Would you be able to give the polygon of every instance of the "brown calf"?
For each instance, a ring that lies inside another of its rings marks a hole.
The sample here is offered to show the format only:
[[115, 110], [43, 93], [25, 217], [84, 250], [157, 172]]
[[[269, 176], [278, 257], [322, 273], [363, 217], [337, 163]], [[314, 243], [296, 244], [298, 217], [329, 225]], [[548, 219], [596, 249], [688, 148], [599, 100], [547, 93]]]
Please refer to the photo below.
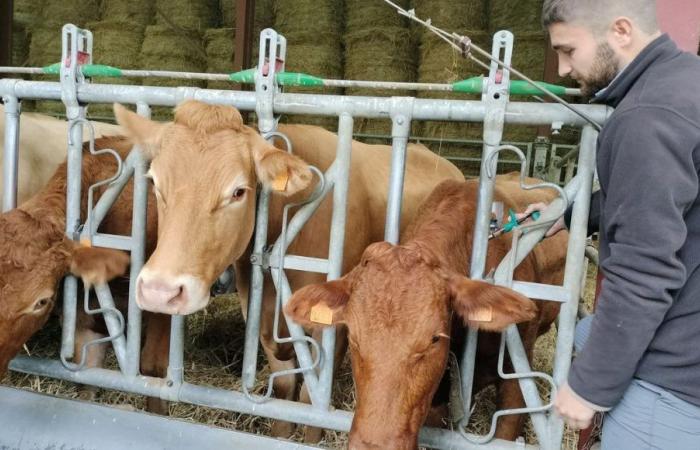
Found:
[[[286, 308], [287, 314], [300, 324], [313, 325], [311, 312], [330, 308], [334, 323], [347, 324], [357, 401], [350, 437], [350, 449], [416, 449], [418, 430], [425, 420], [433, 397], [444, 373], [449, 349], [458, 346], [463, 331], [461, 323], [486, 331], [501, 331], [510, 324], [529, 321], [520, 326], [524, 344], [530, 352], [536, 336], [547, 328], [557, 314], [558, 304], [542, 303], [538, 309], [532, 301], [511, 290], [466, 278], [468, 272], [478, 185], [476, 181], [457, 182], [452, 180], [441, 183], [424, 203], [415, 221], [403, 237], [401, 245], [395, 246], [384, 242], [371, 245], [366, 250], [359, 265], [339, 280], [304, 287], [293, 295]], [[515, 279], [552, 283], [560, 283], [566, 248], [564, 235], [543, 242], [516, 270]], [[483, 332], [479, 339], [475, 385], [477, 390], [495, 379], [495, 364], [499, 347], [499, 335]], [[520, 190], [518, 183], [506, 177], [499, 177], [495, 197], [509, 207], [523, 209], [528, 203], [547, 199], [532, 191], [517, 194], [518, 202], [513, 202], [510, 194]], [[499, 386], [499, 407], [512, 408], [522, 405], [523, 401], [517, 382], [509, 381]], [[510, 237], [503, 236], [490, 243], [486, 269], [495, 268], [509, 249]], [[497, 437], [513, 439], [520, 433], [521, 417], [506, 417], [499, 422]], [[451, 320], [454, 313], [462, 320]]]
[[[66, 163], [60, 165], [46, 186], [37, 194], [18, 208], [0, 215], [0, 376], [6, 371], [9, 360], [16, 355], [26, 341], [46, 322], [54, 305], [60, 280], [67, 272], [79, 277], [89, 284], [103, 283], [123, 275], [129, 263], [128, 255], [120, 251], [82, 246], [65, 237], [66, 183]], [[142, 356], [142, 374], [164, 377], [167, 368], [169, 328], [169, 316], [153, 314], [146, 318], [149, 324]], [[103, 222], [99, 231], [112, 234], [131, 234], [133, 184], [128, 184]], [[111, 176], [116, 172], [116, 161], [110, 156], [94, 156], [84, 150], [82, 168], [83, 218], [85, 213], [88, 186]], [[104, 325], [95, 322], [91, 316], [84, 315], [80, 306], [76, 333], [75, 360], [80, 360], [84, 342], [104, 335]], [[130, 141], [120, 136], [95, 140], [96, 149], [113, 148], [125, 159], [132, 145]], [[147, 252], [151, 252], [156, 240], [157, 222], [154, 205], [156, 200], [151, 197], [148, 217], [147, 234], [151, 247]], [[89, 367], [100, 365], [104, 350], [92, 346], [87, 359]], [[149, 410], [165, 413], [163, 403], [149, 399]], [[121, 294], [125, 293], [124, 280], [116, 280], [115, 288]], [[115, 297], [115, 302], [126, 305], [126, 298]]]

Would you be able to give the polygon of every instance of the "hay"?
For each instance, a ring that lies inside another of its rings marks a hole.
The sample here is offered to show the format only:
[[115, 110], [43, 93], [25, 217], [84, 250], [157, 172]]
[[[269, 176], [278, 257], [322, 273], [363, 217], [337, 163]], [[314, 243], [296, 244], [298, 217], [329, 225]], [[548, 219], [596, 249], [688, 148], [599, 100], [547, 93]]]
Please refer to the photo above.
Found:
[[[465, 30], [485, 30], [487, 27], [485, 0], [416, 0], [414, 6], [417, 16], [423, 19], [430, 18], [435, 25], [449, 32], [457, 32], [464, 35]], [[418, 26], [422, 38], [433, 34], [422, 26]]]
[[[408, 19], [400, 15], [388, 4], [374, 0], [345, 0], [345, 7], [346, 14], [345, 19], [345, 24], [348, 31], [361, 29], [391, 27], [408, 27]], [[394, 2], [404, 8], [409, 8], [409, 0], [401, 0]]]
[[77, 26], [84, 28], [88, 22], [95, 21], [99, 19], [101, 9], [100, 6], [100, 0], [47, 0], [42, 10], [41, 16], [42, 18], [42, 24], [46, 25], [49, 23], [60, 24], [71, 23]]
[[[234, 39], [234, 28], [221, 28], [219, 29], [210, 29], [205, 32], [204, 39], [206, 48], [207, 62], [207, 72], [216, 73], [229, 73], [233, 71]], [[212, 89], [230, 89], [232, 84], [225, 81], [207, 81], [207, 88]]]
[[[29, 48], [29, 66], [36, 67], [41, 67], [60, 62], [61, 56], [61, 34], [62, 24], [49, 24], [47, 25], [37, 25], [32, 31], [32, 37]], [[63, 105], [60, 101], [37, 101], [35, 107], [37, 111], [48, 114], [65, 114], [65, 109]], [[40, 75], [33, 75], [31, 78], [38, 81], [58, 81], [58, 76]]]
[[217, 0], [155, 0], [156, 18], [156, 24], [189, 30], [197, 30], [202, 32], [206, 29], [217, 26], [219, 14]]
[[[343, 2], [339, 0], [278, 0], [274, 5], [275, 29], [287, 38], [286, 71], [301, 72], [324, 78], [342, 78], [343, 74], [342, 30]], [[337, 130], [337, 118], [313, 118], [300, 115], [284, 117], [285, 122], [298, 123], [308, 123], [323, 126], [331, 130]], [[316, 88], [285, 88], [286, 92], [311, 92], [318, 93], [322, 90]], [[322, 93], [341, 94], [343, 89], [333, 88], [323, 88]]]
[[[345, 78], [353, 80], [369, 80], [403, 82], [415, 82], [416, 72], [415, 52], [411, 45], [410, 32], [407, 27], [393, 26], [388, 26], [383, 28], [373, 28], [369, 27], [354, 31], [349, 31], [345, 36]], [[389, 121], [364, 119], [358, 118], [356, 122], [355, 131], [360, 133], [385, 135], [390, 133], [391, 125]], [[414, 96], [414, 91], [381, 89], [347, 88], [345, 94], [364, 96]]]
[[28, 62], [30, 38], [25, 26], [19, 22], [14, 22], [12, 32], [12, 43], [11, 66], [26, 66]]
[[30, 28], [40, 21], [41, 13], [44, 4], [44, 0], [14, 0], [13, 5], [13, 21], [18, 22]]
[[[204, 72], [206, 67], [206, 54], [202, 44], [201, 34], [195, 31], [175, 30], [167, 26], [153, 25], [146, 28], [145, 35], [139, 58], [140, 66], [145, 69], [192, 72]], [[171, 79], [158, 78], [144, 78], [142, 84], [152, 86], [164, 86], [168, 87], [187, 86], [204, 87], [206, 83], [201, 80]], [[155, 107], [151, 110], [155, 119], [172, 119], [172, 109], [164, 107]]]
[[[108, 20], [110, 21], [95, 22], [88, 24], [88, 28], [93, 32], [93, 61], [97, 64], [103, 64], [125, 69], [138, 69], [139, 55], [144, 35], [144, 28], [134, 24], [120, 20]], [[88, 116], [94, 119], [113, 120], [112, 104], [90, 104], [88, 108]], [[93, 79], [93, 83], [112, 84], [140, 84], [141, 79], [117, 78], [100, 78]]]
[[219, 11], [221, 19], [221, 25], [225, 27], [236, 27], [236, 0], [219, 0]]
[[142, 28], [151, 23], [154, 18], [155, 8], [155, 3], [151, 2], [136, 2], [132, 0], [103, 0], [101, 17], [104, 20], [125, 22], [133, 26]]
[[542, 31], [541, 18], [543, 0], [499, 0], [497, 1], [488, 1], [489, 29], [494, 32], [502, 29], [506, 29], [514, 32], [523, 31]]

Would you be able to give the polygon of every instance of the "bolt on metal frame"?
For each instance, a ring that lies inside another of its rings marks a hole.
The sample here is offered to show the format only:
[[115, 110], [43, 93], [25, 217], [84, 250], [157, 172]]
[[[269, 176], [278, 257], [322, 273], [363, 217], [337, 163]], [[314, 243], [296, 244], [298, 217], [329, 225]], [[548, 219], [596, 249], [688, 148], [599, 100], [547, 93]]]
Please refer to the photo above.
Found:
[[[357, 117], [392, 119], [392, 168], [388, 186], [375, 187], [388, 190], [385, 240], [398, 243], [406, 149], [412, 120], [441, 120], [465, 122], [484, 122], [484, 144], [472, 259], [471, 278], [483, 278], [496, 169], [504, 123], [543, 125], [555, 123], [584, 127], [578, 158], [578, 173], [564, 189], [565, 194], [551, 204], [533, 229], [515, 239], [514, 247], [496, 270], [495, 283], [509, 286], [527, 296], [562, 302], [553, 379], [558, 384], [565, 379], [571, 359], [575, 321], [582, 280], [589, 196], [593, 174], [596, 132], [587, 121], [559, 104], [509, 102], [507, 69], [497, 82], [497, 64], [492, 62], [487, 87], [481, 101], [434, 100], [405, 97], [370, 97], [282, 93], [273, 75], [283, 68], [287, 41], [270, 28], [262, 32], [255, 92], [213, 90], [185, 87], [173, 88], [90, 84], [76, 68], [82, 51], [90, 60], [92, 34], [68, 24], [63, 31], [63, 51], [60, 82], [37, 82], [0, 78], [0, 92], [6, 105], [3, 211], [15, 207], [16, 195], [20, 98], [60, 100], [66, 105], [70, 127], [68, 142], [68, 200], [66, 232], [71, 239], [88, 239], [95, 245], [130, 250], [132, 259], [126, 338], [122, 321], [112, 321], [109, 335], [118, 356], [120, 370], [86, 369], [57, 361], [18, 356], [11, 364], [11, 369], [112, 389], [229, 410], [342, 431], [349, 431], [353, 413], [330, 408], [335, 332], [332, 327], [325, 331], [315, 359], [302, 328], [285, 317], [312, 401], [311, 406], [249, 393], [255, 383], [264, 269], [270, 268], [278, 295], [280, 309], [292, 293], [283, 269], [305, 270], [328, 274], [328, 280], [341, 276], [353, 119]], [[82, 226], [80, 214], [80, 173], [85, 103], [118, 102], [136, 104], [138, 112], [147, 117], [151, 105], [173, 106], [188, 98], [256, 112], [263, 137], [273, 138], [276, 134], [276, 115], [288, 113], [321, 115], [339, 118], [337, 159], [322, 176], [323, 183], [309, 203], [301, 207], [285, 226], [285, 232], [267, 252], [267, 219], [269, 207], [269, 191], [260, 189], [252, 261], [253, 268], [244, 356], [242, 393], [194, 385], [184, 380], [183, 359], [184, 317], [173, 316], [168, 373], [165, 379], [139, 375], [139, 361], [141, 314], [134, 301], [134, 281], [144, 261], [147, 184], [144, 176], [147, 164], [136, 146]], [[543, 237], [547, 224], [556, 219], [571, 200], [575, 201], [563, 287], [512, 281], [512, 270]], [[504, 346], [508, 348], [527, 406], [535, 426], [540, 449], [560, 449], [563, 427], [562, 421], [542, 404], [517, 328], [512, 326], [504, 334]], [[286, 246], [333, 188], [333, 213], [328, 260], [286, 254]], [[481, 448], [500, 449], [537, 448], [518, 442], [508, 442], [425, 426], [418, 437], [422, 445], [437, 448]], [[100, 220], [132, 176], [135, 182], [132, 236], [114, 236], [97, 233]], [[66, 281], [61, 359], [66, 363], [73, 355], [78, 282], [72, 277]], [[467, 348], [461, 362], [466, 421], [469, 416], [477, 333], [469, 331]], [[513, 35], [503, 30], [494, 36], [493, 55], [510, 63]], [[600, 124], [611, 114], [606, 106], [576, 105]], [[108, 286], [97, 286], [97, 296], [102, 309], [112, 309]], [[524, 155], [518, 154], [525, 168]]]

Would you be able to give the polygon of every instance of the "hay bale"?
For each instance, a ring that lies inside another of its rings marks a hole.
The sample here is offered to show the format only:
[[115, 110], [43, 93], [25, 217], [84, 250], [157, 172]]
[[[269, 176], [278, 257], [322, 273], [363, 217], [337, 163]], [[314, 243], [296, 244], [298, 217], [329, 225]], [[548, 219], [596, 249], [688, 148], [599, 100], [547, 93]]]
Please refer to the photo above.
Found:
[[[462, 34], [467, 30], [485, 30], [487, 27], [487, 21], [485, 0], [432, 0], [430, 1], [416, 1], [414, 6], [417, 16], [423, 19], [430, 18], [435, 25], [449, 32], [456, 32]], [[430, 31], [423, 27], [419, 26], [423, 36], [432, 35]]]
[[[34, 27], [31, 33], [32, 36], [29, 47], [29, 52], [28, 65], [34, 67], [39, 67], [48, 65], [59, 62], [61, 58], [61, 34], [62, 24], [42, 24]], [[47, 114], [56, 115], [65, 114], [65, 109], [63, 105], [60, 101], [35, 101], [34, 110]], [[31, 79], [37, 81], [58, 81], [58, 76], [48, 75], [32, 75]]]
[[[325, 78], [341, 78], [343, 74], [342, 30], [343, 4], [341, 0], [278, 0], [274, 5], [274, 28], [287, 38], [286, 71], [301, 72]], [[313, 123], [333, 130], [337, 128], [337, 120], [324, 118], [312, 120], [305, 116], [289, 116], [286, 121], [296, 123]], [[322, 92], [317, 88], [286, 88], [286, 92]], [[343, 89], [323, 89], [323, 93], [341, 94]]]
[[[139, 57], [140, 66], [145, 69], [192, 72], [204, 72], [206, 67], [206, 54], [203, 48], [201, 34], [195, 31], [175, 30], [167, 26], [154, 25], [146, 27], [144, 39]], [[186, 86], [205, 87], [205, 82], [201, 80], [170, 79], [158, 78], [144, 78], [142, 84], [152, 86], [164, 86], [169, 87]], [[152, 114], [156, 118], [171, 118], [171, 108], [163, 108], [155, 107]]]
[[488, 4], [489, 29], [493, 32], [503, 29], [506, 29], [514, 32], [521, 31], [541, 31], [541, 17], [543, 0], [500, 0], [496, 1], [489, 1]]
[[[349, 31], [345, 37], [345, 78], [353, 80], [367, 80], [405, 82], [413, 82], [416, 78], [416, 65], [415, 54], [410, 37], [410, 32], [407, 27], [393, 26], [392, 27], [378, 28], [367, 27], [356, 31]], [[385, 135], [390, 133], [391, 125], [389, 121], [362, 119], [357, 118], [355, 131], [360, 133]], [[415, 92], [404, 90], [348, 88], [345, 94], [363, 96], [413, 96]]]
[[[93, 61], [97, 64], [102, 64], [125, 69], [139, 69], [139, 55], [144, 35], [144, 27], [121, 20], [107, 20], [109, 21], [93, 22], [87, 25], [93, 33]], [[113, 119], [112, 104], [90, 104], [88, 111], [89, 117], [97, 119]], [[93, 83], [112, 84], [141, 84], [141, 79], [117, 78], [100, 78], [93, 79]]]
[[43, 24], [54, 23], [59, 23], [62, 25], [66, 23], [71, 23], [82, 28], [89, 22], [98, 20], [100, 15], [100, 0], [47, 0], [42, 10], [41, 16]]
[[14, 0], [13, 5], [13, 20], [26, 26], [31, 27], [38, 23], [41, 17], [41, 12], [44, 5], [44, 0]]
[[225, 27], [236, 27], [236, 0], [219, 0], [219, 9], [221, 20], [221, 25]]
[[[394, 27], [408, 27], [408, 19], [398, 14], [394, 8], [383, 2], [378, 2], [375, 0], [346, 0], [345, 3], [346, 18], [345, 22], [347, 31], [371, 28]], [[410, 8], [409, 4], [409, 0], [399, 0], [394, 2], [405, 9]]]
[[12, 32], [12, 43], [11, 66], [26, 66], [28, 62], [30, 38], [26, 28], [21, 22], [14, 22]]
[[[234, 28], [220, 28], [218, 29], [210, 29], [206, 31], [204, 37], [207, 59], [207, 72], [214, 73], [229, 73], [233, 71], [234, 39]], [[212, 89], [231, 89], [231, 83], [224, 81], [207, 81], [207, 88]]]
[[103, 0], [101, 16], [103, 20], [116, 21], [124, 22], [142, 28], [149, 24], [154, 20], [155, 8], [155, 3], [151, 2], [135, 2], [132, 0]]
[[202, 32], [206, 29], [214, 27], [218, 25], [219, 5], [217, 0], [155, 0], [156, 20], [156, 24], [166, 26], [168, 25], [174, 28], [181, 28], [187, 30], [197, 30]]

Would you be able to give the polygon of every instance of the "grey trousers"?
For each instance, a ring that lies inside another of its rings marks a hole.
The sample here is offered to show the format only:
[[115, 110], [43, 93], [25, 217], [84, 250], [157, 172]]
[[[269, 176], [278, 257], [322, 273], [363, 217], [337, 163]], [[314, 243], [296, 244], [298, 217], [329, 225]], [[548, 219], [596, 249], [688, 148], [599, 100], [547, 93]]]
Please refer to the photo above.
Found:
[[[700, 407], [685, 401], [656, 385], [634, 378], [619, 403], [605, 415], [602, 437], [602, 450], [700, 450]], [[576, 328], [575, 343], [576, 350], [580, 351], [589, 334], [592, 316], [580, 321]]]

